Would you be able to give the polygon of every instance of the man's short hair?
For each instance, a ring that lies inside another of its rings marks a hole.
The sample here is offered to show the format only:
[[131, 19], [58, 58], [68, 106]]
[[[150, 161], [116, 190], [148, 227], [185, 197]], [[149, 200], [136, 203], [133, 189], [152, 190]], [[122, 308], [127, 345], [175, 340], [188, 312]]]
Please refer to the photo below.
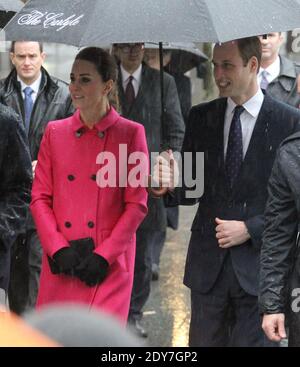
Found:
[[[10, 52], [13, 53], [15, 52], [15, 43], [18, 42], [27, 42], [27, 41], [12, 41], [10, 49]], [[43, 52], [43, 43], [41, 42], [36, 42], [39, 44], [39, 48], [41, 53]], [[29, 42], [31, 41], [28, 41], [28, 43]]]
[[257, 36], [252, 36], [254, 37], [249, 37], [236, 40], [237, 45], [240, 55], [242, 58], [245, 66], [247, 65], [249, 61], [253, 56], [257, 58], [258, 62], [258, 70], [259, 70], [261, 62], [262, 52], [262, 46], [260, 40]]

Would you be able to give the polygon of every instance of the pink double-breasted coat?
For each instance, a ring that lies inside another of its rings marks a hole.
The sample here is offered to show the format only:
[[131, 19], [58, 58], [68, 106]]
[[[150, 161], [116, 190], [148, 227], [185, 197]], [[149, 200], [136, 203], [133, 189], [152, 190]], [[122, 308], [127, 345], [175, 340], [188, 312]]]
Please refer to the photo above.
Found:
[[[47, 127], [41, 144], [32, 192], [31, 209], [43, 249], [42, 267], [37, 307], [50, 303], [65, 302], [77, 302], [86, 304], [92, 308], [98, 308], [116, 316], [125, 323], [127, 318], [133, 281], [135, 252], [135, 233], [139, 225], [147, 213], [147, 192], [144, 186], [126, 184], [127, 173], [141, 181], [142, 176], [148, 174], [148, 156], [147, 145], [143, 126], [122, 117], [112, 107], [107, 115], [96, 124], [93, 129], [89, 129], [81, 123], [79, 109], [68, 119], [50, 122]], [[110, 265], [108, 276], [101, 285], [89, 287], [76, 278], [63, 275], [53, 275], [50, 270], [46, 255], [51, 257], [60, 249], [69, 245], [67, 241], [91, 236], [96, 244], [95, 252], [105, 258]], [[104, 182], [109, 182], [109, 187], [105, 187]]]

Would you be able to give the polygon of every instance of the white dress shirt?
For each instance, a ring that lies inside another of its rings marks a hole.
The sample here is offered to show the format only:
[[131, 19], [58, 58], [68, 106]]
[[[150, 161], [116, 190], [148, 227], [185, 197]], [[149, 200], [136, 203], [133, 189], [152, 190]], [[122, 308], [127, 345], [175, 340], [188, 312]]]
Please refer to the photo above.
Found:
[[33, 92], [31, 95], [34, 104], [35, 101], [39, 90], [42, 77], [42, 76], [41, 72], [40, 74], [36, 81], [30, 85], [25, 84], [20, 78], [21, 77], [17, 76], [17, 80], [21, 83], [21, 87], [22, 95], [23, 99], [25, 99], [24, 89], [27, 87], [28, 87], [32, 88]]
[[274, 62], [269, 66], [265, 69], [264, 70], [261, 66], [258, 75], [258, 83], [260, 86], [263, 71], [265, 71], [265, 75], [269, 85], [269, 83], [270, 83], [279, 76], [280, 72], [280, 57], [278, 56]]
[[142, 64], [135, 70], [133, 74], [129, 74], [123, 67], [121, 63], [120, 68], [122, 77], [122, 81], [123, 89], [125, 92], [128, 83], [129, 81], [129, 77], [131, 76], [133, 77], [132, 81], [133, 89], [134, 87], [135, 97], [136, 97], [138, 93], [141, 82], [142, 66]]
[[[264, 99], [264, 95], [259, 87], [257, 93], [246, 102], [243, 104], [244, 110], [240, 117], [241, 122], [243, 145], [243, 157], [245, 157], [251, 138], [257, 119], [259, 113]], [[232, 119], [234, 114], [234, 110], [236, 105], [231, 98], [228, 98], [226, 110], [225, 114], [224, 133], [224, 157], [226, 157], [229, 133]]]

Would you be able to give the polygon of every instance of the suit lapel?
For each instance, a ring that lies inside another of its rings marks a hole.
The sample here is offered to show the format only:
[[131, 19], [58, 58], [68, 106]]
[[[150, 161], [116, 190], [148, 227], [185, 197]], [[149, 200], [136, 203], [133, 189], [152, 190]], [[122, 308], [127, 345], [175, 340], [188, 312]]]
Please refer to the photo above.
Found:
[[216, 100], [216, 104], [211, 110], [207, 112], [206, 126], [202, 132], [203, 136], [201, 137], [202, 145], [197, 151], [204, 151], [206, 164], [209, 166], [214, 165], [210, 168], [213, 172], [215, 171], [217, 176], [225, 174], [224, 157], [224, 125], [227, 102], [227, 98], [221, 98]]
[[146, 68], [145, 68], [143, 64], [142, 67], [141, 82], [139, 88], [138, 93], [133, 104], [134, 105], [140, 105], [144, 103], [144, 95], [146, 94], [147, 90], [152, 90], [152, 83], [153, 81], [149, 79], [149, 76]]
[[224, 170], [224, 132], [225, 116], [227, 103], [227, 99], [220, 99], [219, 101], [216, 123], [216, 127], [217, 129], [215, 134], [217, 141], [218, 153], [218, 157], [219, 165], [220, 169]]
[[120, 68], [119, 67], [118, 88], [118, 94], [121, 107], [122, 112], [122, 116], [123, 115], [127, 117], [129, 116], [129, 107], [126, 100], [124, 89], [123, 90], [122, 76]]
[[239, 188], [245, 178], [245, 173], [247, 166], [253, 164], [254, 161], [256, 165], [259, 158], [261, 150], [263, 150], [266, 145], [267, 141], [267, 127], [271, 118], [271, 111], [270, 100], [266, 94], [256, 122], [254, 128], [247, 151], [241, 167], [241, 169], [237, 178], [234, 185], [234, 190]]
[[242, 164], [247, 164], [247, 162], [257, 156], [257, 152], [258, 148], [262, 146], [261, 144], [265, 144], [266, 140], [266, 128], [270, 119], [270, 115], [271, 111], [270, 101], [267, 95], [266, 95], [258, 116], [251, 138], [248, 149], [246, 153], [245, 158]]

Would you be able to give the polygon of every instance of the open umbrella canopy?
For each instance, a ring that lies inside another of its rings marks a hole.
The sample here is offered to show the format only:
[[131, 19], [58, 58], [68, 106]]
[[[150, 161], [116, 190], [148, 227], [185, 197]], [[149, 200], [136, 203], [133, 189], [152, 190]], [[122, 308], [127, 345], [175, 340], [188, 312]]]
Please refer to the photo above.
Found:
[[7, 23], [14, 15], [15, 13], [21, 9], [24, 5], [20, 0], [0, 0], [0, 28], [3, 28]]
[[[208, 60], [208, 57], [193, 43], [185, 43], [167, 42], [162, 45], [164, 50], [168, 50], [172, 51], [172, 57], [170, 62], [169, 69], [172, 73], [177, 72], [185, 73], [193, 68], [198, 66], [199, 64]], [[156, 43], [145, 43], [145, 49], [159, 49], [159, 45]]]
[[109, 43], [140, 42], [222, 42], [247, 36], [263, 34], [276, 31], [285, 31], [300, 27], [300, 0], [183, 0], [153, 0], [149, 1], [141, 0], [50, 0], [30, 0], [5, 28], [7, 40], [15, 40], [19, 39], [65, 43], [77, 46], [92, 45], [96, 46]]

